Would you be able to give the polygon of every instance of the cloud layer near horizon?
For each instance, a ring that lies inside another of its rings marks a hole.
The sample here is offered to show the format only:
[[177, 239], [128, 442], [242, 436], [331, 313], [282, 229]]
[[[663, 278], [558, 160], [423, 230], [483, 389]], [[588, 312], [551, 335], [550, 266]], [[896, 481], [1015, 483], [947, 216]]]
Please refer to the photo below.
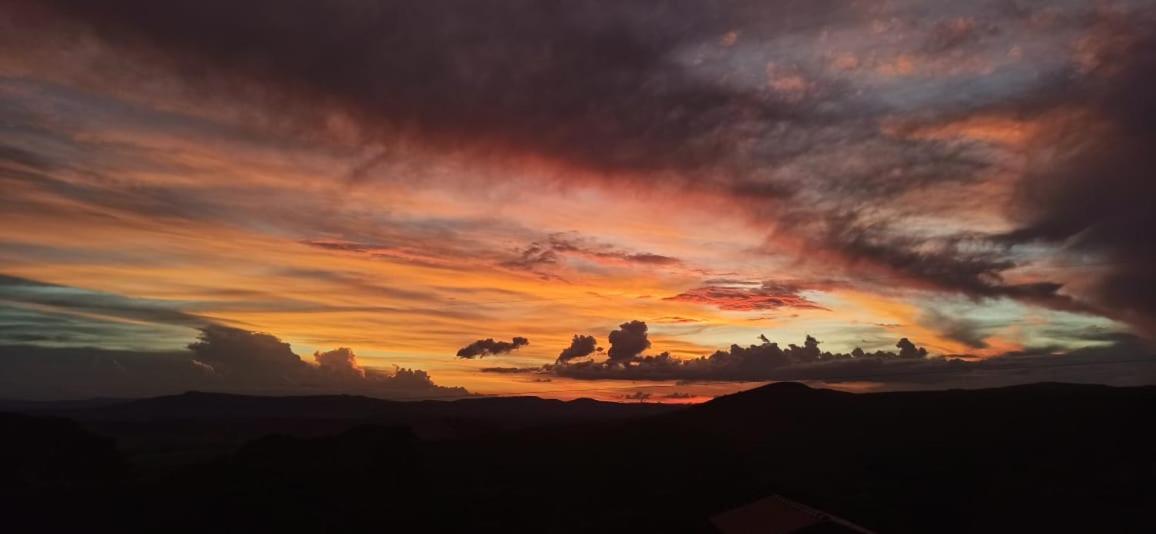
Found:
[[342, 348], [314, 354], [315, 364], [307, 362], [291, 351], [290, 345], [271, 335], [217, 325], [202, 327], [200, 335], [186, 353], [100, 350], [93, 348], [54, 348], [8, 345], [0, 345], [0, 396], [10, 399], [61, 400], [107, 397], [138, 397], [182, 393], [191, 390], [274, 395], [330, 394], [347, 393], [394, 399], [459, 398], [470, 395], [464, 388], [436, 386], [425, 371], [395, 367], [393, 372], [361, 368], [352, 349]]
[[[1156, 359], [1143, 341], [1128, 335], [1106, 335], [1097, 346], [1068, 351], [1053, 347], [1039, 347], [1011, 352], [983, 359], [946, 355], [933, 355], [907, 338], [900, 339], [892, 350], [865, 351], [858, 347], [846, 353], [823, 351], [819, 339], [807, 335], [802, 345], [789, 344], [784, 348], [760, 334], [760, 344], [744, 346], [736, 345], [698, 358], [676, 358], [666, 351], [652, 356], [640, 353], [650, 346], [645, 324], [632, 320], [611, 333], [611, 348], [617, 355], [601, 360], [580, 358], [591, 353], [560, 359], [555, 364], [538, 367], [513, 368], [507, 367], [483, 368], [486, 373], [545, 375], [581, 380], [603, 380], [675, 382], [689, 387], [697, 383], [718, 382], [754, 383], [772, 381], [802, 381], [829, 385], [868, 384], [873, 388], [894, 389], [929, 387], [958, 387], [981, 388], [1042, 381], [1087, 382], [1117, 385], [1149, 384], [1156, 375]], [[640, 391], [624, 398], [644, 401], [651, 394]], [[571, 347], [563, 351], [564, 355], [580, 342], [585, 342], [586, 336], [576, 336]]]

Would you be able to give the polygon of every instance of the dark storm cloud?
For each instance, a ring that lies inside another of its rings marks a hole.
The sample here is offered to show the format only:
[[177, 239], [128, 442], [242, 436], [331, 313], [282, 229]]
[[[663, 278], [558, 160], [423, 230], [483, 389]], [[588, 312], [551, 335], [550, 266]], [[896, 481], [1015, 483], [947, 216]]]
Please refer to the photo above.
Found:
[[[70, 0], [12, 1], [14, 43], [25, 47], [46, 40], [48, 48], [77, 45], [61, 35], [87, 29], [114, 48], [116, 57], [160, 66], [182, 79], [193, 94], [225, 99], [262, 99], [276, 123], [299, 121], [314, 131], [336, 109], [352, 119], [368, 142], [414, 137], [431, 146], [480, 148], [483, 152], [526, 152], [580, 166], [601, 169], [690, 171], [736, 165], [767, 168], [836, 146], [872, 154], [878, 168], [814, 170], [840, 179], [816, 180], [828, 193], [866, 195], [879, 198], [934, 181], [960, 179], [973, 165], [956, 171], [956, 161], [972, 162], [935, 144], [878, 139], [876, 124], [864, 117], [887, 111], [877, 105], [839, 100], [846, 92], [836, 82], [820, 79], [810, 86], [827, 100], [822, 107], [808, 98], [785, 100], [762, 79], [773, 56], [743, 47], [727, 53], [740, 29], [745, 43], [765, 45], [780, 38], [860, 23], [863, 14], [843, 2], [767, 3], [736, 0], [627, 0], [622, 2], [513, 0], [480, 3], [458, 0], [420, 2], [355, 0], [226, 2], [219, 0], [163, 6], [146, 0], [115, 0], [97, 5]], [[525, 267], [554, 262], [561, 249], [642, 265], [674, 265], [679, 260], [654, 253], [595, 250], [552, 239], [508, 263]], [[695, 184], [761, 200], [792, 198], [801, 188], [790, 181], [722, 175]], [[950, 21], [935, 32], [955, 44], [964, 32]], [[738, 71], [710, 72], [711, 64], [726, 65]], [[687, 178], [677, 173], [662, 175], [663, 182]], [[691, 67], [697, 60], [708, 70], [699, 73]]]
[[1058, 106], [1083, 115], [1061, 124], [1052, 134], [1053, 162], [1036, 166], [1022, 183], [1013, 215], [1025, 224], [1004, 238], [1012, 242], [1046, 242], [1060, 245], [1074, 257], [1099, 257], [1084, 268], [1091, 273], [1100, 273], [1092, 287], [1094, 303], [1110, 316], [1131, 322], [1151, 334], [1156, 333], [1156, 241], [1151, 234], [1156, 225], [1156, 181], [1153, 174], [1156, 162], [1156, 102], [1151, 95], [1156, 82], [1156, 36], [1137, 32], [1156, 23], [1156, 15], [1134, 21], [1107, 25], [1092, 41], [1101, 62], [1092, 72], [1092, 81], [1057, 94]]
[[456, 356], [459, 358], [471, 359], [489, 356], [495, 356], [511, 352], [529, 344], [528, 338], [522, 337], [513, 337], [510, 342], [500, 341], [496, 341], [492, 338], [480, 339], [458, 350]]
[[608, 336], [609, 346], [607, 353], [610, 364], [629, 361], [635, 358], [650, 347], [651, 343], [648, 338], [646, 323], [635, 320], [621, 324], [619, 329], [610, 332]]
[[314, 354], [319, 365], [310, 365], [293, 353], [289, 345], [271, 335], [214, 325], [204, 328], [188, 352], [109, 351], [90, 348], [55, 348], [15, 345], [0, 346], [0, 396], [8, 398], [41, 399], [73, 399], [103, 396], [146, 396], [178, 393], [190, 390], [202, 390], [266, 394], [348, 393], [394, 398], [424, 398], [461, 396], [468, 393], [463, 389], [437, 386], [423, 370], [397, 369], [393, 373], [361, 368], [349, 348]]
[[[366, 136], [415, 135], [432, 144], [450, 146], [483, 144], [497, 149], [524, 148], [579, 165], [606, 168], [695, 167], [715, 160], [730, 147], [720, 130], [730, 121], [781, 114], [749, 95], [738, 94], [686, 76], [670, 65], [668, 54], [686, 44], [719, 39], [743, 15], [741, 3], [679, 1], [572, 2], [509, 0], [482, 3], [454, 0], [420, 2], [352, 0], [316, 1], [198, 2], [162, 6], [145, 0], [118, 0], [100, 5], [65, 0], [44, 2], [10, 2], [43, 28], [51, 28], [44, 18], [71, 21], [133, 57], [166, 66], [198, 91], [235, 96], [258, 94], [300, 114], [338, 110], [358, 119]], [[770, 15], [781, 10], [767, 5]]]
[[592, 336], [575, 334], [572, 339], [571, 344], [560, 352], [557, 361], [561, 363], [567, 362], [573, 359], [588, 356], [597, 350], [597, 340]]
[[[858, 214], [842, 214], [827, 221], [827, 229], [823, 234], [823, 246], [839, 252], [849, 267], [863, 266], [874, 268], [876, 281], [927, 287], [953, 292], [977, 299], [1006, 297], [1065, 310], [1087, 311], [1087, 306], [1061, 293], [1062, 284], [1052, 282], [1006, 283], [1003, 272], [1018, 266], [1009, 257], [1010, 253], [1006, 246], [983, 235], [964, 235], [941, 238], [915, 238], [902, 236], [877, 223], [867, 224], [856, 221]], [[863, 279], [871, 281], [873, 276], [868, 274]]]
[[800, 288], [790, 284], [767, 281], [756, 287], [749, 287], [730, 285], [705, 286], [693, 289], [666, 299], [710, 305], [724, 310], [741, 311], [763, 311], [781, 308], [826, 309], [814, 302], [800, 295]]

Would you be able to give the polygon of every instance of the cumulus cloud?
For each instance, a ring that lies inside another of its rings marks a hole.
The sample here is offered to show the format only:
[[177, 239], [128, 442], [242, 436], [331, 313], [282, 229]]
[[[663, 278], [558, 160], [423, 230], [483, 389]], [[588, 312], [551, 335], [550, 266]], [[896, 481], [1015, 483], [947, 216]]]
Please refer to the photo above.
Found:
[[458, 350], [456, 354], [458, 358], [471, 359], [504, 354], [511, 352], [529, 344], [528, 339], [523, 337], [513, 337], [510, 342], [500, 341], [496, 341], [491, 338], [481, 339], [477, 340]]
[[344, 348], [314, 354], [317, 365], [309, 364], [293, 353], [290, 346], [271, 334], [254, 332], [218, 325], [203, 328], [197, 340], [189, 345], [190, 352], [109, 351], [91, 348], [53, 348], [17, 345], [0, 346], [0, 396], [33, 399], [71, 399], [101, 396], [150, 396], [200, 390], [255, 394], [321, 394], [348, 393], [399, 399], [453, 397], [469, 395], [465, 389], [437, 386], [425, 371], [401, 368], [385, 371], [360, 367], [352, 350]]
[[351, 374], [359, 376], [365, 376], [365, 370], [358, 365], [357, 357], [350, 348], [342, 347], [333, 350], [322, 352], [319, 351], [314, 353], [314, 358], [319, 368], [324, 371], [341, 374]]
[[567, 362], [573, 359], [588, 356], [598, 350], [596, 337], [586, 335], [580, 335], [576, 334], [573, 337], [570, 345], [561, 351], [557, 359], [558, 362]]
[[901, 338], [896, 346], [899, 350], [898, 357], [903, 358], [922, 358], [926, 357], [928, 353], [926, 349], [922, 347], [918, 347], [912, 342], [906, 338]]
[[291, 350], [290, 345], [270, 334], [248, 331], [220, 325], [210, 325], [201, 329], [196, 341], [188, 345], [196, 360], [211, 367], [215, 372], [225, 375], [253, 375], [261, 378], [276, 377], [302, 373], [308, 369], [307, 364]]
[[879, 384], [886, 388], [933, 386], [983, 387], [1048, 380], [1134, 385], [1156, 383], [1156, 359], [1151, 346], [1132, 336], [1115, 336], [1113, 343], [1065, 352], [1055, 348], [1040, 348], [1008, 353], [986, 359], [932, 356], [907, 338], [900, 339], [894, 351], [864, 351], [858, 348], [849, 353], [833, 353], [819, 350], [820, 341], [808, 335], [801, 346], [792, 344], [784, 348], [764, 338], [762, 344], [745, 346], [733, 345], [727, 350], [696, 358], [680, 359], [664, 353], [636, 357], [626, 362], [583, 362], [550, 366], [543, 371], [574, 379], [595, 380], [677, 381], [684, 383], [703, 381], [815, 381], [831, 383], [860, 382]]
[[607, 352], [610, 363], [616, 363], [630, 361], [649, 348], [651, 344], [648, 338], [646, 322], [635, 320], [621, 324], [619, 329], [610, 332], [608, 338], [610, 347]]
[[392, 375], [379, 374], [374, 376], [373, 380], [401, 391], [428, 391], [433, 390], [442, 392], [442, 394], [427, 395], [431, 397], [446, 396], [452, 397], [468, 395], [465, 389], [460, 387], [448, 387], [436, 386], [427, 371], [416, 369], [396, 367]]
[[392, 373], [360, 367], [354, 353], [349, 347], [314, 353], [316, 365], [309, 365], [292, 351], [290, 345], [270, 334], [217, 325], [213, 325], [202, 329], [197, 341], [189, 345], [195, 360], [210, 367], [215, 375], [231, 387], [245, 387], [270, 388], [276, 391], [315, 388], [332, 392], [344, 392], [398, 397], [462, 395], [463, 389], [436, 386], [425, 371], [396, 367]]
[[[820, 341], [811, 335], [806, 336], [801, 346], [790, 344], [784, 349], [760, 334], [761, 345], [746, 346], [732, 345], [729, 351], [718, 351], [711, 355], [689, 360], [680, 360], [666, 353], [651, 356], [642, 354], [651, 345], [647, 335], [647, 324], [636, 320], [621, 324], [619, 328], [609, 334], [610, 344], [606, 360], [569, 363], [572, 358], [559, 358], [557, 364], [542, 369], [559, 375], [577, 378], [668, 379], [714, 378], [725, 380], [766, 380], [773, 371], [792, 364], [803, 364], [820, 361], [860, 358], [889, 359], [920, 359], [928, 357], [928, 351], [905, 338], [900, 339], [896, 346], [898, 352], [878, 351], [868, 354], [859, 349], [847, 354], [826, 352], [820, 349]], [[575, 336], [571, 348], [576, 344], [583, 344], [585, 349], [594, 343], [591, 336]]]

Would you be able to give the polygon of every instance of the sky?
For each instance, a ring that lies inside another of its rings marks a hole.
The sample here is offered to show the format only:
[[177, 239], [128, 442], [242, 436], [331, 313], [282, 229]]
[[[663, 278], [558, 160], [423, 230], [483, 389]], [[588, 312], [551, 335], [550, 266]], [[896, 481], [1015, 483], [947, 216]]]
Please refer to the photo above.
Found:
[[979, 387], [1039, 379], [1132, 384], [1156, 382], [1152, 343], [1156, 330], [1156, 153], [1156, 99], [1156, 1], [985, 1], [519, 0], [159, 2], [140, 0], [0, 0], [0, 368], [0, 397], [143, 396], [195, 388], [260, 393], [347, 392], [404, 398], [523, 394], [691, 402], [772, 380], [803, 380], [855, 390]]

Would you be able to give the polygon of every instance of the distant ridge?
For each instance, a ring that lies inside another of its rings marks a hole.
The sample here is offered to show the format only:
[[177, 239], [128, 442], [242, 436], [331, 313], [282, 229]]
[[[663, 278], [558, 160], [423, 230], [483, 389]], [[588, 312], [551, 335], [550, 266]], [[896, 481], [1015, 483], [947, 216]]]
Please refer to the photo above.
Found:
[[51, 413], [92, 420], [218, 419], [272, 418], [369, 420], [383, 423], [406, 422], [423, 419], [452, 417], [524, 423], [536, 421], [586, 419], [611, 419], [642, 416], [673, 411], [681, 407], [672, 405], [604, 402], [588, 399], [565, 401], [532, 397], [482, 397], [454, 400], [397, 401], [352, 395], [262, 396], [193, 391], [180, 394], [134, 400], [54, 403], [55, 409], [38, 409], [38, 413]]
[[[199, 531], [242, 523], [250, 530], [263, 530], [277, 518], [288, 532], [310, 523], [344, 531], [374, 531], [383, 527], [381, 502], [394, 503], [408, 513], [386, 518], [403, 531], [466, 531], [498, 525], [506, 532], [652, 532], [709, 531], [709, 519], [775, 494], [878, 532], [1140, 532], [1150, 525], [1149, 511], [1156, 500], [1150, 467], [1154, 442], [1147, 424], [1156, 402], [1156, 388], [1047, 383], [989, 389], [855, 394], [778, 382], [690, 407], [516, 398], [484, 398], [455, 401], [399, 402], [352, 396], [262, 397], [197, 392], [75, 409], [69, 417], [94, 436], [107, 437], [133, 469], [122, 472], [129, 485], [104, 484], [73, 491], [69, 477], [51, 500], [34, 491], [13, 508], [35, 517], [83, 522], [68, 531], [83, 530], [97, 513], [124, 522], [120, 507], [127, 497], [143, 506], [129, 517], [148, 529], [178, 516]], [[54, 473], [52, 449], [64, 434], [31, 432], [15, 420], [5, 468], [46, 467], [30, 480], [35, 483]], [[62, 503], [87, 513], [53, 515]], [[199, 504], [198, 513], [188, 515], [189, 503]], [[765, 530], [766, 518], [756, 518], [756, 527]]]

